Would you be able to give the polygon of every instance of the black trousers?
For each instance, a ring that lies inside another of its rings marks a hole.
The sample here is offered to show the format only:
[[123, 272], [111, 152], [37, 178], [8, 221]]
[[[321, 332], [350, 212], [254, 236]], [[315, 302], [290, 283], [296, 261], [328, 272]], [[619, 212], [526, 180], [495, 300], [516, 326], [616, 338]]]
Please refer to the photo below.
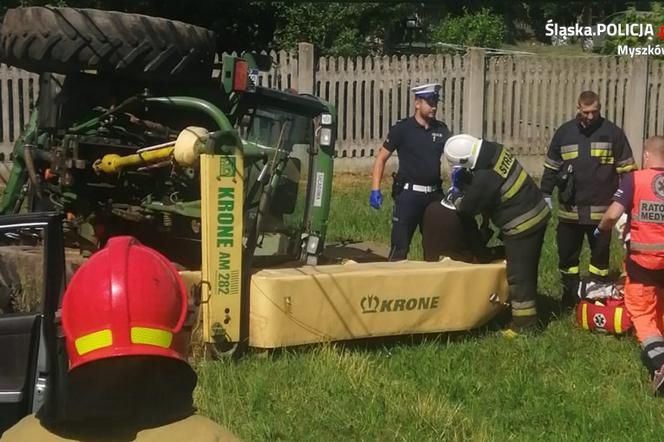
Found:
[[508, 237], [503, 239], [505, 247], [506, 261], [506, 268], [510, 300], [513, 312], [516, 310], [527, 310], [534, 309], [537, 292], [538, 269], [546, 226], [543, 227], [528, 235], [512, 239]]
[[589, 271], [592, 279], [599, 281], [607, 280], [609, 264], [611, 234], [604, 234], [597, 238], [594, 237], [593, 233], [597, 225], [584, 225], [572, 223], [559, 222], [557, 230], [557, 239], [559, 262], [559, 268], [564, 280], [578, 281], [579, 277], [579, 259], [583, 244], [584, 236], [588, 238], [591, 254]]
[[391, 244], [391, 248], [389, 258], [390, 261], [397, 261], [406, 259], [409, 251], [411, 241], [416, 228], [419, 226], [421, 232], [424, 212], [427, 206], [433, 201], [439, 201], [442, 197], [442, 192], [425, 193], [404, 189], [395, 197], [392, 221]]

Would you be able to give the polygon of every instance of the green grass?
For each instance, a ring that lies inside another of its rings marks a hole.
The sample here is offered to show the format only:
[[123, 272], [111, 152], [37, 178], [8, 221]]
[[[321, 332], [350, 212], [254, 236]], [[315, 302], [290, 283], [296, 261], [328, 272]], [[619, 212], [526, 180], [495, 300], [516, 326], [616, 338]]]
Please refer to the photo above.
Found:
[[[202, 362], [198, 367], [199, 379], [196, 401], [201, 413], [224, 425], [246, 440], [330, 441], [335, 440], [402, 441], [475, 440], [479, 441], [584, 440], [659, 440], [664, 430], [664, 402], [650, 395], [648, 373], [640, 364], [639, 349], [633, 337], [616, 338], [578, 330], [570, 313], [562, 314], [553, 306], [551, 320], [542, 333], [508, 340], [489, 330], [422, 338], [410, 337], [365, 345], [324, 345], [270, 354], [254, 354], [237, 361]], [[369, 177], [346, 177], [336, 179], [329, 232], [330, 240], [350, 239], [389, 242], [391, 202], [377, 212], [368, 207]], [[552, 222], [548, 232], [540, 269], [540, 288], [543, 304], [552, 306], [560, 296]], [[619, 270], [620, 253], [613, 253], [612, 270]], [[421, 248], [416, 247], [411, 256], [421, 257]]]

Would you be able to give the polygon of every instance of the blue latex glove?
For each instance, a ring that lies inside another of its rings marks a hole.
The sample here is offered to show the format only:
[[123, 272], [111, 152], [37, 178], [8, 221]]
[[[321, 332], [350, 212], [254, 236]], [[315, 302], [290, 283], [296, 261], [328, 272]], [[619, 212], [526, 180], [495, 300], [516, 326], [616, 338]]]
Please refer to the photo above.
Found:
[[452, 188], [456, 189], [460, 189], [462, 185], [464, 172], [464, 168], [460, 166], [454, 166], [451, 172], [451, 180]]
[[380, 190], [372, 190], [370, 195], [369, 202], [371, 207], [375, 209], [380, 209], [382, 205], [383, 199], [383, 198], [382, 194]]

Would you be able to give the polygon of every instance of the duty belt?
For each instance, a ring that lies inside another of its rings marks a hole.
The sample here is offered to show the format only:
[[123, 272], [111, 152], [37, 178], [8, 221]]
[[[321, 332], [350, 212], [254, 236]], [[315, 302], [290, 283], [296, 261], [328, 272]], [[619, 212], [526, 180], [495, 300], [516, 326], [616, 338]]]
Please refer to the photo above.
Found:
[[406, 190], [411, 190], [416, 192], [425, 193], [432, 193], [437, 191], [441, 188], [438, 186], [429, 186], [419, 185], [411, 183], [405, 183], [403, 188]]

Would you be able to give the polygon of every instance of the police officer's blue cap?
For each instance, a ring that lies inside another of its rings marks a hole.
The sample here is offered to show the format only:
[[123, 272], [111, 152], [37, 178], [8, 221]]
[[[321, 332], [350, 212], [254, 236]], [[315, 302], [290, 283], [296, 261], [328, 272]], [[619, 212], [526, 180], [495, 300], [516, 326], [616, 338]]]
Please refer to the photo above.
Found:
[[439, 92], [442, 86], [438, 83], [431, 83], [411, 88], [411, 90], [414, 94], [416, 98], [423, 98], [428, 97], [435, 96], [439, 95]]

